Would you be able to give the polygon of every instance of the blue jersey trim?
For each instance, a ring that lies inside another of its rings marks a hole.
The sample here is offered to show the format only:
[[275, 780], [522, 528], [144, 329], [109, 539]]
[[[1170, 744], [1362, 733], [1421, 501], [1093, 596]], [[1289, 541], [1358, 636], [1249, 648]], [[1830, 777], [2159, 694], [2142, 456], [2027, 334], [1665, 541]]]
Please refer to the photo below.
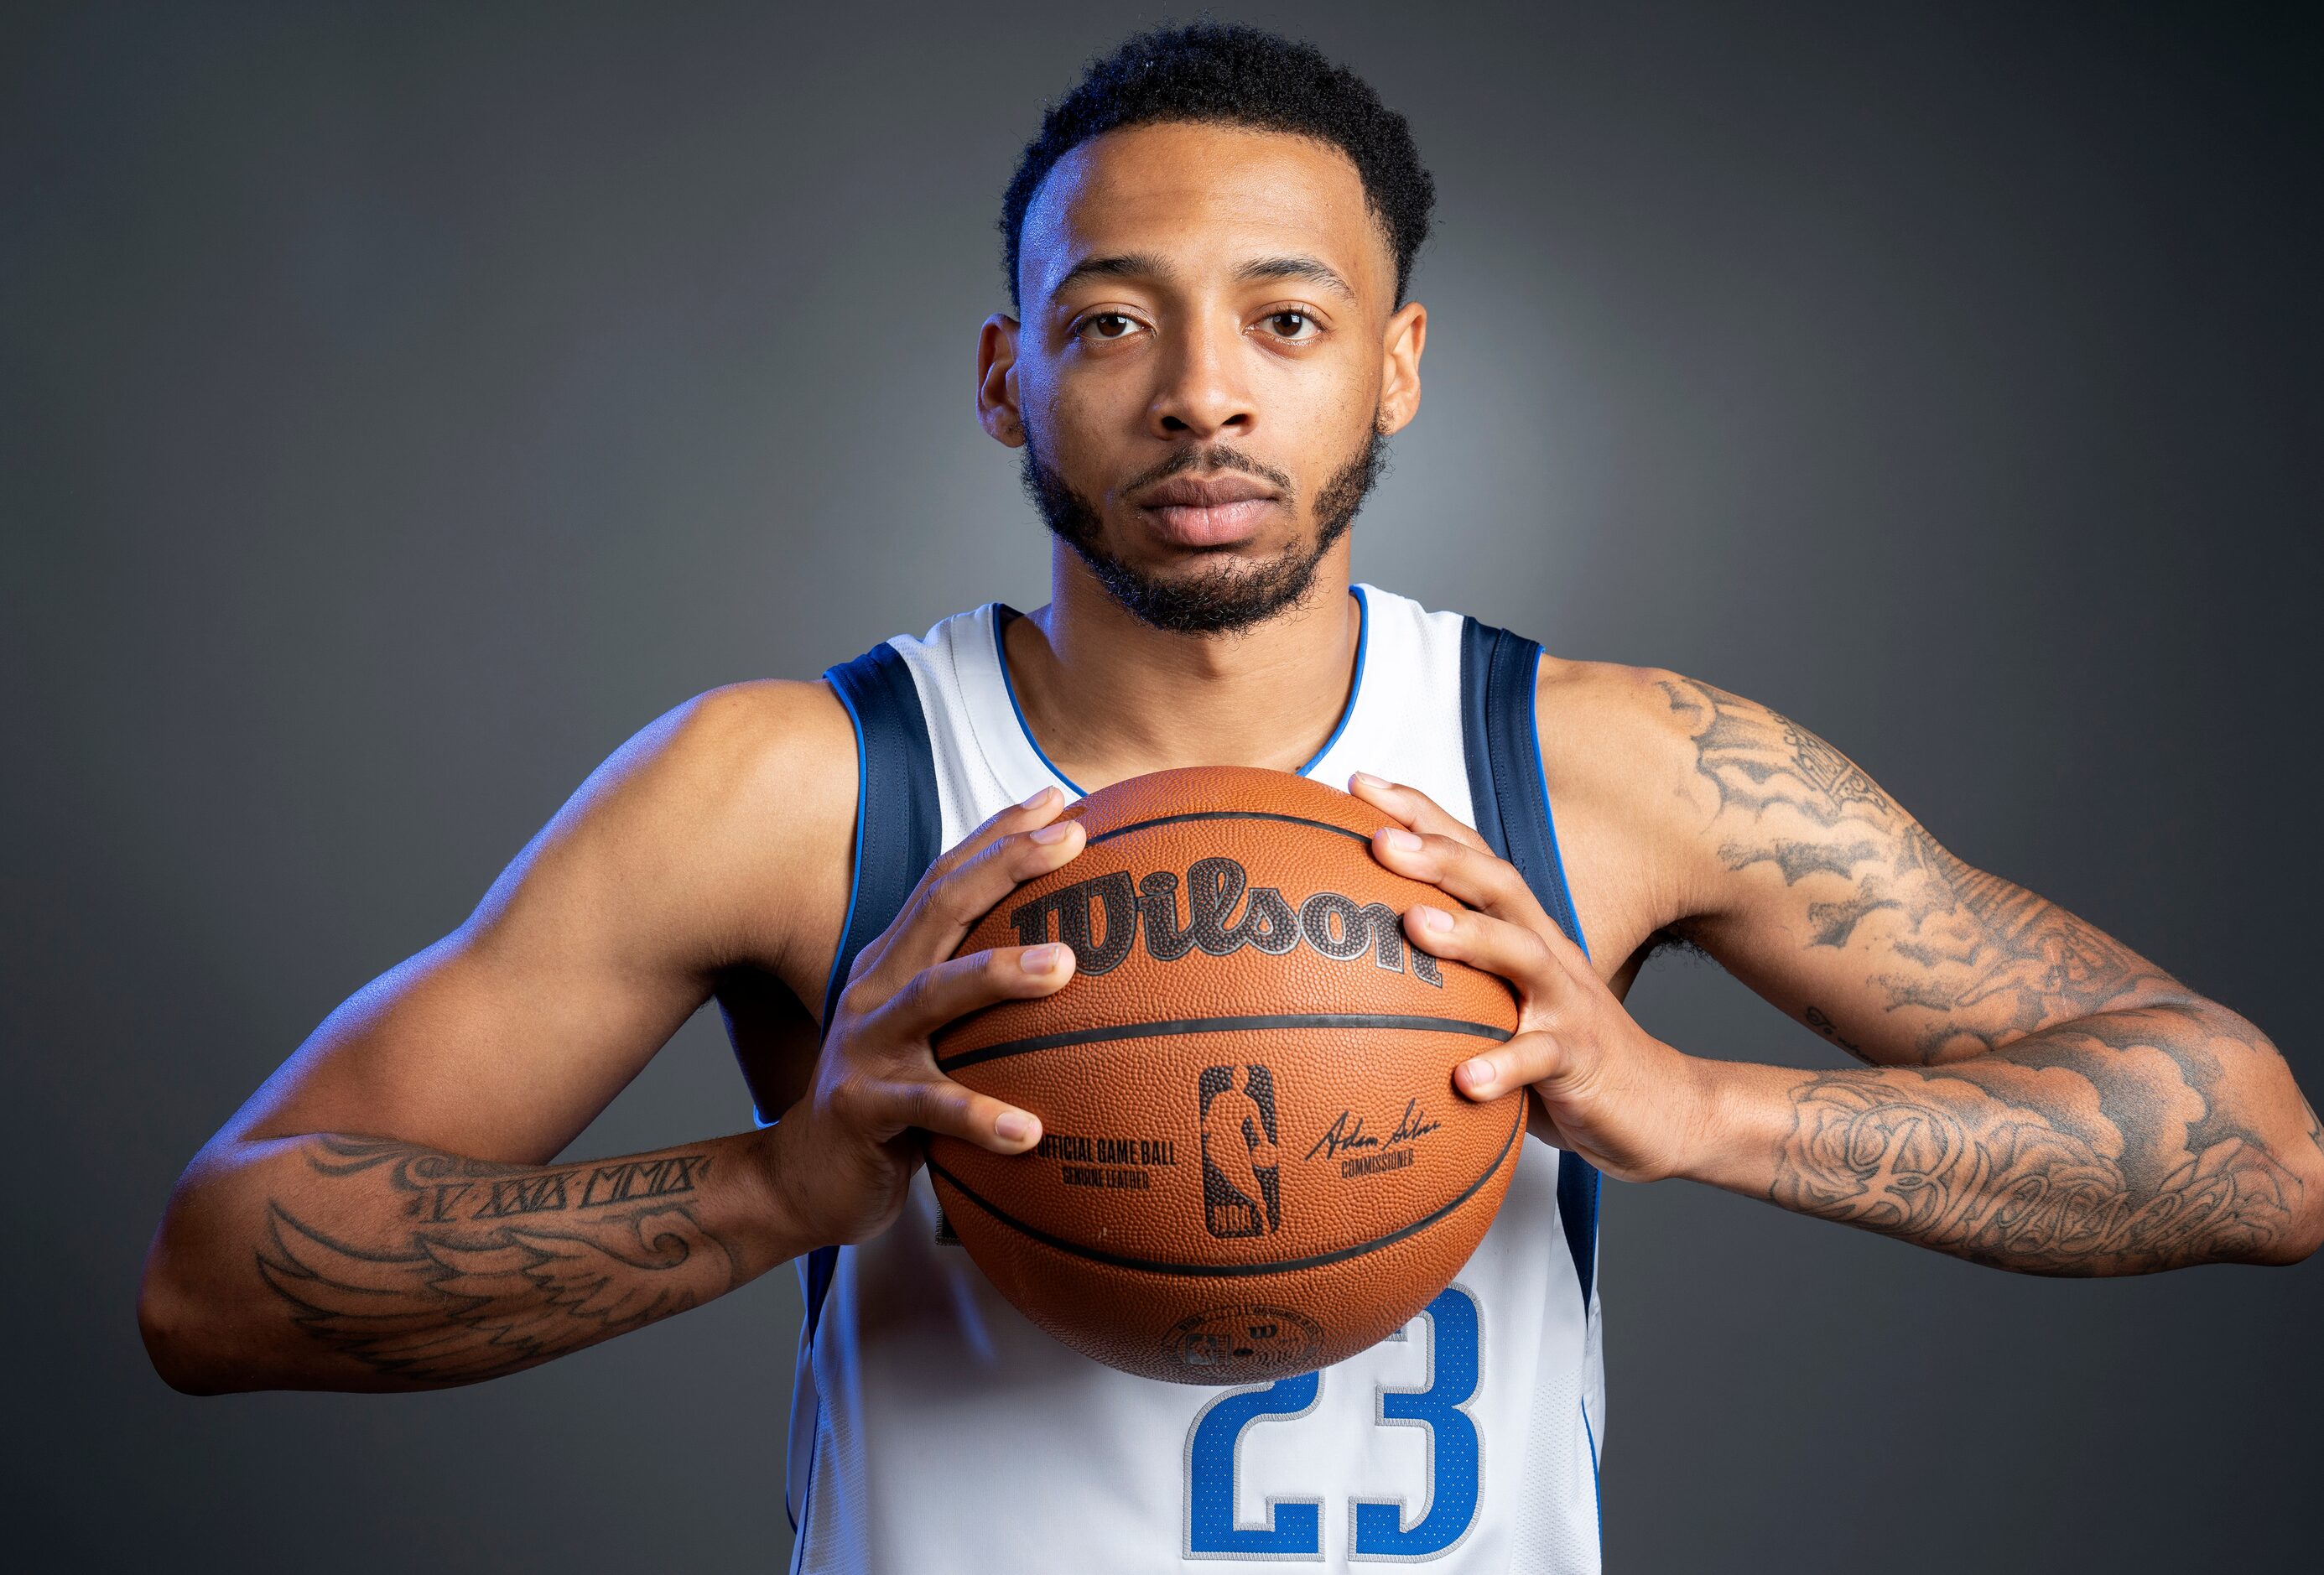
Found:
[[[797, 1515], [790, 1516], [795, 1545], [788, 1569], [794, 1572], [803, 1570], [805, 1561], [806, 1517], [810, 1509], [816, 1477], [816, 1467], [819, 1454], [820, 1404], [818, 1395], [816, 1420], [809, 1435], [810, 1456], [802, 1502]], [[791, 1515], [787, 1490], [786, 1500], [787, 1515]]]
[[1560, 1218], [1575, 1266], [1586, 1319], [1594, 1292], [1599, 1208], [1602, 1177], [1594, 1166], [1576, 1155], [1561, 1152], [1556, 1188]]
[[993, 609], [992, 624], [996, 659], [1004, 689], [1019, 732], [1036, 756], [1053, 777], [1074, 797], [1085, 797], [1085, 791], [1064, 773], [1047, 754], [1033, 733], [1019, 704], [1008, 662], [1004, 638], [1010, 617], [1022, 615], [996, 603]]
[[[838, 944], [824, 990], [821, 1033], [827, 1036], [844, 982], [863, 946], [888, 928], [940, 851], [941, 815], [932, 746], [916, 683], [903, 657], [884, 640], [854, 660], [828, 668], [824, 676], [849, 715], [857, 743], [858, 794], [850, 895]], [[810, 1376], [814, 1341], [839, 1261], [838, 1247], [816, 1247], [798, 1261], [804, 1306], [802, 1340]], [[787, 1480], [785, 1509], [795, 1532], [793, 1568], [800, 1562], [815, 1481], [815, 1449], [821, 1421], [819, 1392], [807, 1443], [810, 1452], [798, 1506], [790, 1505]]]
[[[1085, 790], [1069, 778], [1046, 753], [1029, 726], [1015, 690], [1007, 659], [1004, 635], [1009, 617], [1023, 615], [994, 604], [993, 631], [996, 657], [1004, 688], [1019, 730], [1040, 763], [1074, 797], [1086, 797]], [[1358, 603], [1360, 618], [1359, 640], [1354, 676], [1348, 699], [1331, 734], [1314, 754], [1296, 771], [1305, 777], [1317, 766], [1343, 735], [1352, 717], [1360, 694], [1367, 664], [1370, 627], [1369, 604], [1360, 586], [1350, 586], [1351, 594]]]
[[[1565, 879], [1548, 796], [1537, 715], [1538, 669], [1543, 652], [1536, 642], [1469, 619], [1462, 623], [1462, 698], [1464, 753], [1478, 829], [1496, 854], [1515, 865], [1560, 929], [1588, 955], [1588, 948]], [[1560, 1153], [1557, 1185], [1560, 1220], [1575, 1268], [1585, 1322], [1594, 1293], [1600, 1174], [1579, 1155]]]
[[826, 1034], [841, 989], [861, 948], [885, 930], [940, 851], [941, 820], [931, 741], [914, 679], [902, 656], [884, 641], [855, 660], [827, 669], [825, 675], [848, 711], [858, 740], [859, 776], [855, 854], [848, 915], [825, 988], [823, 1025]]
[[1598, 1448], [1584, 1401], [1579, 1405], [1590, 1452], [1592, 1469], [1593, 1508], [1597, 1527], [1600, 1569], [1603, 1565], [1603, 1533], [1602, 1494]]
[[823, 996], [818, 1038], [827, 1034], [844, 973], [843, 962], [852, 964], [846, 943], [852, 932], [862, 886], [869, 776], [862, 720], [845, 686], [835, 681], [831, 686], [848, 714], [855, 737], [858, 765], [858, 794], [851, 867], [849, 901]]
[[[863, 946], [888, 928], [940, 850], [941, 817], [931, 743], [915, 682], [902, 656], [884, 641], [853, 661], [831, 668], [823, 675], [846, 710], [856, 735], [859, 772], [854, 851], [848, 909], [824, 992], [821, 1033], [828, 1035], [843, 985]], [[822, 1310], [838, 1266], [839, 1248], [814, 1248], [800, 1262], [804, 1306], [804, 1340], [811, 1352]]]
[[1348, 699], [1335, 728], [1319, 750], [1296, 773], [1305, 777], [1314, 769], [1338, 742], [1350, 723], [1360, 695], [1366, 670], [1370, 628], [1369, 604], [1360, 586], [1351, 585], [1351, 593], [1358, 602], [1360, 617], [1359, 645], [1354, 662], [1355, 672]]
[[1538, 704], [1538, 667], [1544, 654], [1537, 645], [1526, 683], [1527, 729], [1525, 753], [1531, 755], [1541, 825], [1552, 882], [1563, 903], [1562, 926], [1586, 958], [1591, 953], [1564, 871], [1551, 798], [1546, 781], [1545, 753], [1540, 738]]

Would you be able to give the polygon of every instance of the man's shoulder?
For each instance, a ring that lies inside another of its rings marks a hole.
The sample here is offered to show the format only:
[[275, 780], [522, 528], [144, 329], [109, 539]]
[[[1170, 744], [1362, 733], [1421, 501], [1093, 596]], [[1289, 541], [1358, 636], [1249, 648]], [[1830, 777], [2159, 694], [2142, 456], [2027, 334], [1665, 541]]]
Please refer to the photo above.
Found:
[[1561, 775], [1575, 784], [1625, 790], [1692, 769], [1704, 685], [1667, 669], [1604, 661], [1565, 659], [1544, 653], [1537, 674], [1536, 703], [1545, 768], [1554, 787]]
[[747, 887], [799, 863], [820, 863], [835, 851], [842, 859], [852, 837], [857, 776], [853, 728], [844, 709], [825, 682], [761, 679], [728, 685], [696, 695], [640, 730], [607, 760], [575, 798], [582, 818], [630, 852], [706, 892], [729, 885]]
[[610, 759], [578, 797], [594, 841], [613, 850], [610, 870], [637, 901], [657, 892], [684, 907], [668, 922], [703, 934], [703, 943], [717, 958], [772, 967], [787, 979], [812, 974], [803, 953], [825, 944], [845, 901], [846, 873], [854, 825], [857, 772], [853, 725], [826, 682], [761, 679], [724, 686], [695, 695], [644, 728]]
[[755, 679], [723, 686], [691, 697], [639, 735], [657, 769], [692, 797], [724, 799], [769, 794], [821, 796], [817, 790], [837, 782], [852, 792], [855, 770], [853, 729], [841, 703], [825, 680]]

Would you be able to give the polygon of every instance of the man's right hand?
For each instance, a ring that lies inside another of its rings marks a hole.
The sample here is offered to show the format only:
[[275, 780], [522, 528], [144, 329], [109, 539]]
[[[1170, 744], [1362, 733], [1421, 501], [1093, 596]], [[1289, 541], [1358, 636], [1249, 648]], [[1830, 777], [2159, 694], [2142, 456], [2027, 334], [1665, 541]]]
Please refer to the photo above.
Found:
[[998, 1001], [1047, 996], [1070, 981], [1076, 959], [1064, 944], [1000, 947], [954, 957], [954, 953], [978, 921], [1020, 884], [1062, 867], [1083, 850], [1085, 834], [1078, 820], [1058, 820], [1065, 800], [1055, 788], [993, 816], [929, 869], [893, 924], [859, 953], [836, 1004], [809, 1091], [768, 1134], [770, 1169], [796, 1234], [819, 1246], [854, 1243], [883, 1230], [900, 1211], [911, 1175], [922, 1161], [922, 1133], [941, 1133], [1001, 1154], [1022, 1154], [1041, 1137], [1038, 1117], [954, 1082], [936, 1069], [931, 1036], [955, 1018]]

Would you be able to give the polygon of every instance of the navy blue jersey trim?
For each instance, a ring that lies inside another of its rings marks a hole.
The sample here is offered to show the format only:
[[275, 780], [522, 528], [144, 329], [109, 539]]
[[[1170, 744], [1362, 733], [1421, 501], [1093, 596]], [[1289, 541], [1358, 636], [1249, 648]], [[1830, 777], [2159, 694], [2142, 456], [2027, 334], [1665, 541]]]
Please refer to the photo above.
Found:
[[1561, 1153], [1556, 1189], [1560, 1218], [1575, 1264], [1586, 1317], [1594, 1290], [1595, 1255], [1601, 1175], [1589, 1162], [1573, 1154]]
[[[909, 667], [893, 647], [884, 641], [852, 662], [832, 667], [824, 675], [849, 714], [857, 740], [859, 787], [850, 899], [822, 1001], [821, 1031], [827, 1034], [849, 972], [863, 947], [887, 929], [940, 851], [941, 816], [930, 737]], [[838, 1262], [835, 1247], [812, 1250], [803, 1270], [807, 1336], [812, 1340]]]
[[858, 953], [892, 922], [918, 880], [940, 852], [940, 812], [929, 733], [908, 666], [891, 646], [884, 642], [853, 661], [829, 668], [825, 675], [850, 714], [858, 744], [859, 789], [853, 868], [848, 912], [825, 988], [822, 1021], [826, 1033], [841, 990]]
[[[1587, 954], [1589, 949], [1565, 880], [1546, 786], [1536, 708], [1538, 666], [1542, 652], [1538, 643], [1469, 618], [1462, 626], [1462, 676], [1463, 750], [1479, 830], [1494, 852], [1515, 866], [1561, 930]], [[1557, 1187], [1561, 1223], [1575, 1266], [1586, 1320], [1594, 1288], [1600, 1174], [1588, 1162], [1571, 1153], [1561, 1153]]]

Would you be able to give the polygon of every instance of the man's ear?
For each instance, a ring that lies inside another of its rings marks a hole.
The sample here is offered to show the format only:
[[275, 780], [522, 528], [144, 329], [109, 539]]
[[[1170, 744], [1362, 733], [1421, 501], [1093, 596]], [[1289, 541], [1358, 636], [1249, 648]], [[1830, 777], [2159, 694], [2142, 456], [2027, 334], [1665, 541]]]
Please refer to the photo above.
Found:
[[1026, 430], [1019, 403], [1016, 363], [1019, 323], [1003, 313], [987, 318], [980, 331], [977, 354], [977, 409], [981, 425], [996, 440], [1013, 448], [1026, 443]]
[[1426, 309], [1416, 300], [1399, 309], [1388, 320], [1383, 341], [1383, 378], [1378, 425], [1382, 435], [1391, 435], [1413, 420], [1419, 407], [1421, 393], [1419, 366], [1426, 335]]

